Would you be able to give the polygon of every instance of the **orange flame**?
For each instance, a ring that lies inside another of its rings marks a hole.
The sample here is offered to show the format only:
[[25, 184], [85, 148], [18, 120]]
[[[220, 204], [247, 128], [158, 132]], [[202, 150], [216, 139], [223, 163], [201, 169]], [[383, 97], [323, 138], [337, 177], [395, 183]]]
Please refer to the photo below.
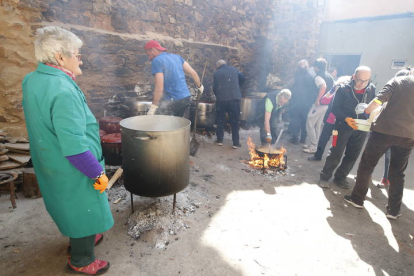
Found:
[[249, 150], [250, 159], [248, 163], [250, 165], [254, 167], [254, 168], [261, 169], [264, 167], [266, 169], [272, 168], [276, 168], [283, 169], [285, 164], [284, 157], [285, 152], [286, 154], [286, 149], [282, 147], [278, 149], [282, 153], [274, 156], [273, 155], [271, 159], [266, 153], [263, 158], [259, 156], [256, 150], [256, 147], [251, 138], [250, 136], [247, 141], [247, 145]]

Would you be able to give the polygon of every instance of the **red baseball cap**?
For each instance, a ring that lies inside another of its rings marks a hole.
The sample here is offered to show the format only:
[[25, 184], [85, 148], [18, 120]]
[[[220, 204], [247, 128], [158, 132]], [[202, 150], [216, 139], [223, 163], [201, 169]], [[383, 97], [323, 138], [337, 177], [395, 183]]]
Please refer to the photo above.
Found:
[[145, 45], [145, 50], [152, 48], [156, 48], [158, 50], [163, 51], [167, 51], [167, 49], [162, 47], [161, 47], [160, 43], [154, 40], [152, 40], [148, 41]]

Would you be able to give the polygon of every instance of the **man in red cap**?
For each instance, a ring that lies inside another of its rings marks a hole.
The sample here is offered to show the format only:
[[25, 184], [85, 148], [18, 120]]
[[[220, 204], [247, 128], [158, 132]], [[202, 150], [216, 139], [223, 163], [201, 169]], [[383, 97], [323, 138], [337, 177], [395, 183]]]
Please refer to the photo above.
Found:
[[152, 104], [147, 113], [147, 115], [169, 115], [183, 117], [191, 104], [191, 95], [186, 83], [185, 76], [186, 74], [192, 77], [197, 86], [197, 90], [202, 95], [204, 88], [197, 73], [195, 71], [181, 56], [173, 54], [166, 53], [167, 49], [163, 48], [160, 43], [154, 40], [146, 42], [145, 49], [148, 58], [152, 61], [151, 66], [152, 74], [155, 79], [155, 86]]

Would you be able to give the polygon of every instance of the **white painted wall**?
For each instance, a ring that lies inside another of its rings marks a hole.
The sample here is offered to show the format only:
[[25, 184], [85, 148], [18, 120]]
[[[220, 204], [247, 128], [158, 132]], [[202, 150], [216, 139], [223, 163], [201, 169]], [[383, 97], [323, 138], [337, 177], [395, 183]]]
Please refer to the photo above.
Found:
[[[382, 88], [385, 83], [394, 76], [398, 70], [390, 68], [393, 59], [404, 59], [409, 61], [407, 63], [414, 66], [414, 17], [409, 18], [386, 20], [380, 20], [368, 22], [346, 23], [323, 23], [321, 30], [320, 44], [319, 51], [320, 55], [329, 54], [361, 54], [361, 65], [366, 65], [371, 67], [378, 89]], [[375, 0], [379, 2], [384, 1]]]
[[328, 21], [339, 20], [354, 18], [369, 17], [385, 15], [397, 14], [401, 13], [414, 12], [414, 0], [325, 0], [325, 15], [324, 20]]

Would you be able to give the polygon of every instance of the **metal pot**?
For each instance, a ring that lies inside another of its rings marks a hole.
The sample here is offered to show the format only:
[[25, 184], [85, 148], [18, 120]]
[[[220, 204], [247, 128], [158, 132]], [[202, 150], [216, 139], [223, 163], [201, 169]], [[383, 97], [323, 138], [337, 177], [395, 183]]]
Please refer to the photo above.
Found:
[[275, 149], [272, 147], [269, 151], [269, 147], [267, 146], [260, 146], [255, 148], [257, 154], [261, 157], [262, 157], [266, 154], [267, 154], [269, 158], [277, 157], [278, 156], [283, 153], [281, 150]]
[[261, 98], [257, 97], [254, 98], [248, 97], [240, 99], [240, 114], [239, 119], [240, 121], [253, 122], [255, 118], [258, 104], [260, 102]]
[[120, 133], [120, 127], [119, 122], [123, 119], [119, 117], [101, 117], [103, 118], [99, 119], [99, 127], [100, 129], [105, 131], [107, 134], [116, 133]]
[[[215, 123], [215, 103], [213, 103], [199, 102], [198, 106], [197, 127], [213, 127]], [[191, 107], [191, 114], [190, 118], [194, 119], [195, 107], [195, 103], [193, 103]]]
[[101, 142], [103, 155], [105, 158], [105, 163], [111, 165], [116, 165], [114, 166], [121, 165], [122, 163], [122, 150], [121, 133], [111, 133], [113, 134], [108, 134], [101, 137]]
[[121, 127], [122, 139], [124, 179], [124, 185], [127, 190], [134, 194], [147, 197], [157, 197], [171, 195], [183, 190], [188, 184], [189, 180], [189, 156], [190, 128], [191, 122], [184, 118], [172, 116], [154, 115], [149, 115], [145, 116], [138, 116], [125, 119], [120, 122]]
[[127, 103], [128, 108], [129, 106], [129, 117], [136, 116], [146, 115], [146, 114], [152, 103], [153, 102], [147, 101], [139, 101], [131, 99]]

